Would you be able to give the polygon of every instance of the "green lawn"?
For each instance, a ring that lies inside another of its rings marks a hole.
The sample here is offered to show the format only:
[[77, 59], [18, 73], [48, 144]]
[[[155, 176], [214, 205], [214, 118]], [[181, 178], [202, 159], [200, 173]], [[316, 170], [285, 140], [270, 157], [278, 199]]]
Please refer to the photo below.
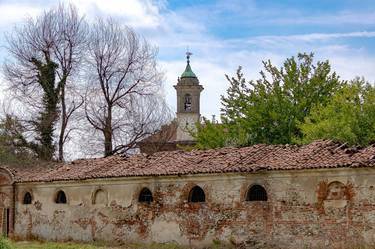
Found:
[[[7, 240], [2, 240], [2, 243], [0, 243], [0, 249], [102, 249], [111, 248], [109, 247], [98, 246], [85, 244], [69, 243], [46, 242], [30, 241], [23, 241], [15, 242]], [[4, 245], [6, 245], [9, 247], [4, 247]]]
[[[17, 242], [6, 239], [0, 239], [0, 249], [190, 249], [190, 247], [184, 247], [172, 244], [159, 244], [157, 243], [149, 245], [141, 244], [135, 244], [119, 246], [109, 246], [84, 244], [69, 242], [64, 243], [52, 242], [28, 241], [17, 241]], [[233, 249], [237, 247], [232, 246], [224, 245], [214, 240], [210, 247], [204, 247], [207, 249]], [[364, 249], [375, 248], [375, 247], [348, 246], [344, 249]], [[254, 247], [257, 248], [274, 249], [274, 247]], [[313, 249], [327, 249], [324, 247], [318, 247]], [[311, 249], [313, 248], [307, 247], [302, 248], [305, 249]], [[238, 247], [241, 248], [253, 248], [251, 247]]]
[[0, 239], [0, 249], [187, 249], [183, 247], [172, 244], [153, 244], [149, 245], [139, 244], [135, 244], [119, 246], [102, 246], [98, 245], [82, 244], [70, 242], [63, 243], [53, 242], [26, 241], [17, 241], [17, 242], [6, 239]]

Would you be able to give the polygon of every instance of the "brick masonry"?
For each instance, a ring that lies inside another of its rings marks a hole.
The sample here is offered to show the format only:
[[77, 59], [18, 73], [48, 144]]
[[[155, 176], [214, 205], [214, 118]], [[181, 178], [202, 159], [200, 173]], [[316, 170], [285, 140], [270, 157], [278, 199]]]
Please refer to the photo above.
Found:
[[[335, 168], [329, 169], [278, 171], [268, 171], [253, 173], [234, 173], [202, 174], [179, 176], [157, 176], [83, 180], [43, 183], [16, 183], [16, 192], [15, 236], [22, 239], [35, 238], [50, 240], [105, 241], [109, 243], [120, 242], [172, 242], [197, 248], [212, 245], [214, 240], [238, 246], [243, 244], [287, 248], [307, 248], [311, 247], [330, 248], [343, 248], [360, 245], [372, 248], [375, 244], [375, 170], [371, 168]], [[267, 191], [268, 201], [245, 201], [247, 190], [254, 184], [262, 185]], [[191, 203], [187, 202], [190, 189], [198, 184], [205, 192], [206, 203]], [[154, 201], [150, 204], [138, 203], [138, 195], [144, 186], [152, 191]], [[54, 204], [54, 198], [58, 190], [63, 190], [67, 197], [67, 204]], [[23, 195], [28, 191], [33, 195], [32, 205], [22, 205]], [[97, 190], [100, 190], [101, 202], [93, 205]], [[103, 192], [108, 197], [103, 199]]]

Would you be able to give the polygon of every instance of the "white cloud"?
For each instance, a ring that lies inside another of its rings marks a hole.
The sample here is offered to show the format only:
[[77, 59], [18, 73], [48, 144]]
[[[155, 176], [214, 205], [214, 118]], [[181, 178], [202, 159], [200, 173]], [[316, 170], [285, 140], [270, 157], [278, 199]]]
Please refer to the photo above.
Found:
[[[343, 11], [341, 12], [332, 14], [314, 15], [309, 15], [305, 13], [297, 13], [294, 15], [289, 15], [290, 13], [287, 12], [288, 16], [282, 17], [270, 18], [267, 22], [278, 25], [327, 25], [331, 26], [336, 25], [354, 24], [361, 25], [373, 25], [375, 21], [375, 11], [359, 12], [354, 13], [350, 11]], [[280, 13], [284, 13], [281, 10]]]
[[[312, 33], [289, 35], [267, 35], [234, 39], [226, 39], [210, 35], [209, 22], [221, 21], [216, 17], [212, 17], [215, 11], [222, 12], [226, 9], [232, 12], [240, 12], [247, 17], [242, 21], [249, 22], [255, 25], [273, 24], [277, 25], [314, 24], [322, 24], [327, 25], [360, 23], [371, 24], [375, 23], [375, 13], [342, 13], [336, 16], [302, 16], [298, 13], [282, 13], [277, 16], [280, 11], [268, 10], [257, 10], [253, 0], [244, 10], [240, 4], [234, 4], [224, 0], [220, 1], [215, 5], [220, 9], [206, 9], [198, 7], [177, 12], [166, 9], [166, 4], [164, 0], [157, 2], [150, 0], [65, 0], [75, 4], [81, 13], [91, 20], [99, 16], [111, 15], [124, 23], [133, 27], [153, 44], [159, 47], [160, 63], [166, 74], [165, 87], [167, 102], [175, 111], [176, 107], [176, 94], [173, 86], [187, 65], [184, 56], [187, 45], [194, 54], [191, 60], [192, 69], [196, 74], [204, 88], [201, 97], [201, 114], [209, 119], [214, 114], [218, 116], [221, 108], [220, 95], [225, 94], [229, 84], [224, 75], [234, 76], [239, 65], [243, 66], [243, 70], [246, 79], [257, 79], [262, 68], [262, 60], [271, 60], [274, 65], [281, 66], [285, 59], [300, 52], [315, 52], [316, 60], [324, 60], [329, 59], [334, 70], [344, 79], [351, 79], [357, 76], [363, 76], [368, 80], [375, 82], [375, 55], [370, 53], [364, 48], [355, 48], [345, 40], [356, 38], [361, 39], [371, 39], [375, 37], [375, 32], [359, 30], [356, 32]], [[20, 3], [14, 4], [9, 2], [0, 4], [0, 30], [10, 30], [11, 24], [18, 22], [27, 16], [36, 16], [44, 9], [57, 3], [53, 1], [44, 4]], [[0, 79], [0, 102], [4, 89]], [[287, 16], [283, 19], [280, 15]], [[0, 62], [2, 56], [0, 50]]]
[[337, 54], [335, 55], [331, 55], [330, 60], [333, 69], [340, 75], [342, 79], [349, 80], [353, 79], [357, 76], [363, 77], [367, 80], [374, 84], [375, 84], [375, 58], [370, 56], [362, 55], [363, 54], [349, 56]]
[[251, 44], [267, 43], [272, 44], [280, 44], [280, 42], [306, 42], [327, 41], [342, 38], [375, 38], [375, 31], [361, 31], [359, 32], [337, 33], [313, 33], [293, 35], [282, 36], [284, 35], [276, 36], [273, 35], [269, 36], [259, 36], [252, 38], [250, 38], [247, 42]]
[[3, 29], [21, 21], [27, 17], [34, 16], [41, 12], [41, 8], [36, 7], [36, 6], [25, 4], [11, 4], [9, 3], [5, 4], [1, 4], [0, 2], [0, 28], [4, 28]]
[[[165, 89], [168, 103], [174, 108], [176, 104], [175, 90], [173, 86], [185, 67], [184, 53], [188, 45], [193, 52], [192, 67], [205, 89], [202, 93], [202, 114], [209, 117], [213, 114], [219, 115], [220, 110], [220, 95], [225, 93], [228, 83], [223, 74], [235, 75], [238, 66], [242, 64], [246, 79], [255, 79], [259, 77], [259, 72], [262, 68], [262, 60], [270, 59], [275, 65], [281, 65], [285, 58], [295, 55], [299, 52], [315, 52], [317, 59], [329, 59], [337, 73], [347, 80], [359, 75], [364, 75], [367, 79], [375, 81], [374, 56], [354, 48], [342, 41], [348, 38], [370, 39], [375, 37], [375, 31], [362, 31], [342, 33], [312, 33], [282, 36], [268, 35], [235, 39], [224, 39], [211, 36], [206, 23], [201, 21], [210, 18], [210, 12], [205, 9], [199, 9], [199, 13], [186, 10], [177, 12], [166, 9], [166, 1], [157, 2], [150, 0], [129, 0], [125, 1], [111, 0], [72, 0], [81, 13], [92, 19], [99, 15], [112, 15], [126, 24], [131, 25], [151, 42], [159, 47], [161, 63], [166, 73], [166, 80]], [[42, 9], [31, 5], [0, 4], [0, 22], [3, 18], [3, 25], [17, 21], [27, 14], [34, 16]], [[346, 13], [340, 13], [340, 15], [326, 18], [306, 16], [305, 23], [313, 23], [331, 21], [339, 22], [346, 18], [345, 23], [354, 23], [360, 14]], [[241, 10], [232, 4], [228, 5], [227, 1], [220, 1], [217, 6], [225, 6], [235, 12]], [[368, 13], [367, 16], [363, 16], [360, 21], [367, 22], [375, 18], [375, 13]], [[275, 17], [268, 22], [280, 21], [280, 24], [287, 24], [289, 19], [282, 19]], [[247, 11], [255, 11], [256, 6], [252, 3]], [[293, 22], [302, 22], [297, 15]], [[201, 15], [207, 15], [206, 19]]]
[[[247, 80], [254, 80], [260, 77], [259, 73], [263, 68], [262, 61], [270, 59], [273, 64], [277, 66], [281, 66], [284, 60], [289, 57], [295, 55], [299, 52], [304, 52], [298, 47], [294, 47], [294, 50], [275, 52], [261, 51], [241, 50], [234, 52], [229, 50], [222, 53], [212, 53], [208, 50], [204, 51], [200, 51], [201, 55], [196, 55], [191, 58], [191, 65], [193, 70], [198, 77], [204, 89], [201, 95], [201, 114], [209, 118], [214, 114], [218, 117], [221, 107], [220, 96], [226, 93], [229, 84], [224, 75], [234, 76], [239, 65], [243, 66], [243, 71]], [[368, 80], [375, 83], [375, 58], [367, 53], [363, 52], [343, 46], [330, 45], [326, 47], [321, 47], [315, 50], [315, 62], [319, 60], [329, 60], [332, 66], [332, 70], [337, 72], [342, 79], [349, 80], [357, 76], [363, 76]], [[177, 79], [185, 69], [186, 63], [181, 56], [180, 60], [162, 61], [161, 63], [166, 72], [166, 82], [165, 86], [167, 101], [171, 106], [174, 111], [176, 107], [176, 94], [173, 85], [177, 84]]]
[[75, 4], [82, 13], [86, 14], [90, 18], [94, 18], [98, 15], [110, 15], [119, 19], [122, 19], [126, 24], [136, 28], [155, 28], [160, 25], [161, 17], [159, 13], [159, 9], [165, 5], [161, 2], [155, 2], [148, 0], [128, 0], [124, 1], [116, 0], [70, 0], [65, 1]]
[[[158, 2], [150, 0], [128, 0], [124, 1], [116, 0], [63, 0], [62, 2], [75, 4], [82, 15], [83, 14], [90, 19], [94, 19], [98, 16], [103, 15], [109, 15], [125, 22], [126, 24], [136, 28], [155, 28], [160, 24], [161, 20], [160, 9], [164, 8], [165, 4], [162, 0]], [[58, 2], [50, 1], [37, 2], [35, 3], [31, 1], [21, 2], [15, 2], [7, 1], [5, 2], [0, 2], [0, 25], [5, 27], [11, 24], [16, 23], [29, 16], [34, 17], [38, 15], [41, 11], [49, 8], [59, 3]]]
[[[229, 52], [225, 53], [209, 53], [209, 51], [200, 51], [202, 56], [194, 55], [191, 59], [191, 65], [192, 69], [197, 76], [204, 89], [201, 95], [201, 114], [209, 119], [213, 115], [219, 116], [221, 107], [220, 100], [221, 95], [225, 95], [227, 87], [230, 85], [225, 76], [226, 73], [229, 77], [234, 76], [239, 65], [243, 66], [243, 71], [247, 79], [255, 79], [259, 77], [259, 72], [262, 68], [262, 60], [271, 59], [275, 64], [279, 65], [285, 57], [267, 52], [262, 52], [246, 51], [245, 50], [234, 53]], [[176, 93], [173, 87], [177, 82], [177, 78], [181, 75], [185, 68], [186, 64], [185, 60], [181, 58], [181, 59], [170, 61], [162, 61], [161, 64], [166, 74], [166, 82], [165, 86], [167, 102], [171, 105], [173, 111], [176, 109]]]

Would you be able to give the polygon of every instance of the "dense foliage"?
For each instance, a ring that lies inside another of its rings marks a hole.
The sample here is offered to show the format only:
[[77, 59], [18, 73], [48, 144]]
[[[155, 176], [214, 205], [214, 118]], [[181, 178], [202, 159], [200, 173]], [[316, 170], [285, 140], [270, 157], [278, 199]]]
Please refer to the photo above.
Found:
[[[328, 61], [313, 63], [313, 54], [298, 54], [298, 56], [286, 59], [281, 68], [277, 68], [269, 61], [263, 62], [265, 70], [260, 72], [261, 77], [257, 80], [246, 81], [240, 67], [235, 78], [226, 76], [230, 84], [226, 95], [222, 97], [222, 124], [214, 126], [208, 122], [199, 126], [195, 136], [198, 142], [198, 148], [214, 148], [229, 145], [243, 146], [260, 143], [273, 144], [284, 144], [303, 139], [303, 134], [299, 125], [309, 115], [312, 108], [318, 104], [324, 106], [341, 87], [342, 83], [336, 73], [331, 71], [331, 67]], [[215, 138], [209, 141], [210, 136]]]
[[30, 150], [28, 146], [28, 142], [24, 138], [23, 133], [25, 129], [24, 128], [19, 121], [19, 120], [7, 114], [0, 122], [0, 164], [13, 165], [21, 165], [30, 164], [36, 160], [36, 155]]
[[300, 126], [304, 135], [303, 142], [307, 143], [317, 139], [330, 139], [351, 145], [360, 145], [365, 146], [375, 141], [375, 88], [363, 79], [357, 79], [344, 85], [329, 101], [327, 105], [319, 104], [312, 109], [310, 114]]
[[226, 135], [223, 131], [223, 125], [219, 124], [212, 123], [208, 120], [204, 118], [202, 123], [197, 123], [196, 130], [191, 132], [195, 137], [195, 139], [200, 142], [197, 144], [197, 148], [200, 149], [205, 149], [221, 147], [225, 147], [226, 145], [226, 140], [228, 139]]
[[4, 238], [0, 238], [0, 249], [11, 249], [11, 246], [10, 246], [8, 241]]

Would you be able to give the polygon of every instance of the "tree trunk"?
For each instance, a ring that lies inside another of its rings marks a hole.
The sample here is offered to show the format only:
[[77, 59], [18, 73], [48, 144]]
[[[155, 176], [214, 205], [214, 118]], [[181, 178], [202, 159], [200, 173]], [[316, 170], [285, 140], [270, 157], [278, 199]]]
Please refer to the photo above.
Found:
[[63, 161], [64, 159], [64, 147], [65, 133], [67, 125], [67, 115], [66, 111], [65, 94], [65, 85], [62, 85], [61, 88], [61, 126], [58, 144], [58, 159], [59, 161]]
[[112, 154], [113, 149], [112, 146], [112, 132], [110, 131], [105, 131], [104, 134], [104, 139], [105, 137], [104, 144], [104, 150], [105, 148], [104, 155], [105, 157], [113, 155]]
[[59, 87], [55, 88], [55, 71], [57, 67], [57, 64], [47, 58], [47, 62], [43, 64], [42, 62], [37, 60], [38, 59], [33, 58], [32, 62], [38, 67], [38, 77], [39, 83], [43, 90], [43, 108], [35, 122], [36, 126], [36, 131], [38, 135], [36, 139], [40, 142], [39, 148], [37, 149], [37, 153], [40, 158], [48, 161], [52, 160], [55, 151], [55, 147], [53, 141], [54, 126], [56, 121], [58, 117], [58, 106], [59, 94], [60, 90]]
[[104, 156], [106, 157], [112, 155], [113, 153], [112, 136], [113, 138], [112, 123], [112, 109], [110, 105], [109, 105], [107, 110], [108, 114], [108, 115], [106, 118], [106, 122], [104, 132], [103, 130], [104, 136]]

